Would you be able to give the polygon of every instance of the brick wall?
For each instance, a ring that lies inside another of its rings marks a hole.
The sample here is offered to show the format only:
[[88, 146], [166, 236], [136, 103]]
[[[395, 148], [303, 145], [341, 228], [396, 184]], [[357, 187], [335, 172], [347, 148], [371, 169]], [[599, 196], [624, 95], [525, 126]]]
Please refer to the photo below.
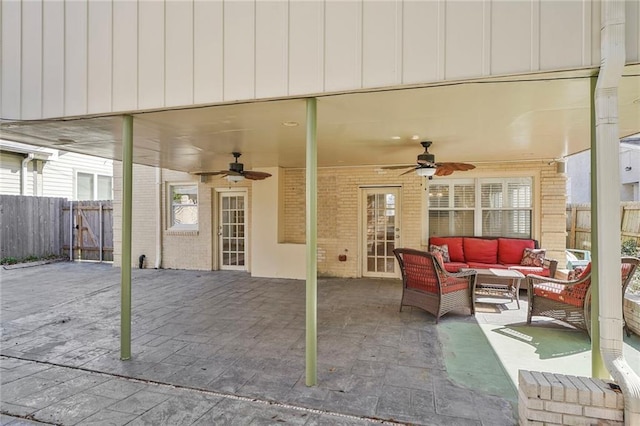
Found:
[[[401, 172], [388, 170], [382, 171], [373, 167], [322, 169], [318, 170], [318, 272], [323, 275], [346, 277], [358, 277], [358, 248], [359, 228], [358, 215], [360, 214], [358, 200], [360, 188], [364, 186], [387, 185], [401, 185], [402, 221], [402, 244], [407, 247], [426, 248], [423, 244], [426, 227], [424, 200], [422, 196], [423, 180], [412, 173], [400, 177]], [[555, 165], [544, 162], [523, 162], [488, 165], [480, 165], [472, 172], [459, 173], [453, 177], [463, 178], [488, 177], [533, 176], [535, 181], [536, 193], [533, 229], [534, 236], [547, 251], [547, 256], [558, 260], [563, 267], [566, 236], [565, 224], [566, 198], [566, 175], [557, 173]], [[286, 169], [285, 174], [284, 194], [285, 204], [285, 242], [305, 243], [305, 171], [301, 169]], [[341, 263], [338, 259], [339, 254], [347, 254], [347, 261]]]
[[609, 385], [613, 381], [604, 381], [599, 379], [519, 370], [519, 425], [524, 426], [563, 425], [623, 425], [624, 415], [624, 406], [623, 393], [613, 390]]
[[[216, 268], [212, 223], [215, 219], [215, 188], [230, 188], [224, 179], [210, 178], [206, 184], [186, 173], [162, 170], [162, 189], [155, 184], [155, 168], [135, 165], [134, 170], [134, 219], [132, 264], [136, 265], [138, 254], [147, 254], [148, 265], [154, 265], [157, 222], [156, 213], [160, 191], [162, 202], [163, 255], [162, 264], [165, 268], [210, 269]], [[400, 177], [401, 171], [383, 170], [372, 166], [345, 168], [326, 168], [318, 170], [318, 273], [326, 276], [357, 277], [359, 273], [360, 196], [362, 186], [396, 186], [401, 188], [401, 233], [403, 246], [423, 249], [426, 236], [426, 219], [423, 179], [412, 173]], [[563, 265], [565, 242], [566, 176], [556, 173], [555, 166], [544, 162], [523, 162], [499, 164], [480, 164], [474, 171], [455, 174], [454, 178], [534, 176], [536, 195], [533, 229], [534, 235], [548, 251], [548, 256], [558, 259]], [[174, 232], [166, 230], [166, 183], [198, 181], [199, 201], [199, 228], [197, 232]], [[282, 242], [305, 244], [305, 169], [284, 169], [283, 197], [284, 203]], [[120, 236], [121, 164], [114, 164], [114, 197], [115, 264], [120, 265]], [[233, 188], [248, 188], [248, 223], [251, 224], [251, 182], [246, 181], [233, 185]], [[337, 259], [342, 253], [348, 256], [344, 263]]]
[[[229, 185], [225, 180], [218, 178], [209, 178], [206, 183], [201, 183], [199, 179], [187, 173], [163, 169], [161, 177], [161, 185], [156, 184], [156, 171], [154, 167], [134, 165], [133, 172], [132, 248], [132, 257], [131, 262], [134, 267], [138, 267], [138, 258], [141, 253], [147, 256], [147, 267], [153, 267], [156, 260], [156, 246], [158, 225], [162, 230], [162, 256], [161, 267], [177, 269], [212, 270], [217, 259], [214, 257], [213, 248], [215, 244], [212, 227], [215, 217], [213, 209], [217, 208], [215, 188], [228, 189]], [[191, 182], [198, 184], [198, 231], [178, 231], [170, 230], [167, 221], [168, 208], [167, 201], [168, 196], [167, 189], [169, 184]], [[122, 169], [121, 162], [114, 162], [114, 266], [121, 266], [121, 247]], [[244, 181], [233, 185], [234, 189], [247, 190], [247, 201], [250, 201], [250, 183]], [[247, 203], [247, 225], [250, 229], [251, 203]], [[161, 202], [161, 217], [159, 226], [157, 211]]]
[[636, 334], [640, 336], [640, 295], [627, 293], [624, 298], [623, 305], [626, 323], [627, 327]]

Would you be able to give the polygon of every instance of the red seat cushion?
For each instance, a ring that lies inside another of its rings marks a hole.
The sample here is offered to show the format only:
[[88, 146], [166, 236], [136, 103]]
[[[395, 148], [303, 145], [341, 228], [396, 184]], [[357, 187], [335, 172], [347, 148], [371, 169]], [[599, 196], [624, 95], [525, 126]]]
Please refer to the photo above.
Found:
[[[540, 283], [534, 285], [534, 295], [561, 302], [578, 307], [583, 307], [587, 291], [590, 286], [590, 277], [583, 282], [570, 286], [566, 286], [562, 284], [552, 283]], [[578, 280], [590, 274], [591, 268], [590, 262], [578, 278]]]
[[497, 264], [498, 240], [493, 240], [465, 237], [463, 243], [465, 260], [469, 263], [473, 262], [489, 264]]
[[538, 267], [533, 267], [518, 265], [507, 265], [509, 270], [515, 270], [521, 272], [523, 275], [534, 274], [546, 277], [550, 276], [550, 271], [548, 268]]
[[498, 262], [504, 264], [520, 264], [525, 248], [535, 249], [535, 242], [532, 240], [526, 240], [503, 238], [498, 238]]
[[443, 264], [445, 268], [448, 272], [459, 272], [461, 268], [466, 268], [470, 266], [466, 263], [462, 262], [447, 262]]
[[491, 268], [496, 269], [507, 269], [506, 265], [499, 264], [497, 263], [492, 264], [473, 262], [468, 262], [469, 268], [483, 269], [487, 269]]
[[453, 292], [458, 291], [464, 290], [469, 288], [469, 283], [468, 279], [462, 278], [447, 277], [442, 284], [442, 293], [445, 294]]
[[465, 257], [463, 247], [463, 237], [430, 237], [429, 244], [437, 245], [441, 246], [446, 244], [448, 246], [449, 254], [451, 262], [465, 262]]

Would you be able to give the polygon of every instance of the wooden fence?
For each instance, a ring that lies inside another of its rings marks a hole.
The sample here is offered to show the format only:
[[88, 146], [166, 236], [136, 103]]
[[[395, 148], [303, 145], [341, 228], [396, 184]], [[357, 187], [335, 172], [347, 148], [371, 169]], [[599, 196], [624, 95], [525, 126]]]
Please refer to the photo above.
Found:
[[41, 257], [61, 255], [63, 222], [61, 212], [65, 199], [61, 198], [39, 197], [12, 195], [0, 195], [0, 258], [14, 258], [20, 260], [30, 256]]
[[[591, 204], [567, 205], [567, 248], [582, 249], [591, 250]], [[621, 230], [622, 240], [635, 240], [640, 247], [640, 202], [623, 202], [621, 205]]]
[[[20, 260], [30, 257], [60, 256], [77, 260], [113, 261], [113, 209], [111, 201], [68, 201], [63, 198], [37, 197], [32, 196], [0, 195], [0, 258], [13, 258]], [[70, 240], [72, 249], [70, 254]]]
[[[62, 239], [63, 243], [62, 248], [63, 254], [75, 260], [113, 261], [113, 209], [111, 201], [66, 201], [61, 209], [64, 232]], [[70, 246], [69, 241], [72, 241], [73, 250], [72, 255], [69, 254]], [[69, 217], [74, 218], [71, 224]]]

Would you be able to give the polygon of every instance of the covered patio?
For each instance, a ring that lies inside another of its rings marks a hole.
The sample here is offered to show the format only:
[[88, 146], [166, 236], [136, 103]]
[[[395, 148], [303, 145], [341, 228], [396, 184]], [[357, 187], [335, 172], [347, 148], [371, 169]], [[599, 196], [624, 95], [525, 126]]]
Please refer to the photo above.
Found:
[[[433, 317], [416, 308], [398, 311], [401, 289], [399, 279], [318, 279], [318, 386], [305, 386], [305, 290], [304, 281], [253, 277], [244, 272], [224, 271], [133, 270], [132, 359], [121, 362], [119, 351], [119, 270], [105, 264], [64, 263], [2, 271], [2, 413], [67, 424], [64, 400], [73, 397], [61, 392], [58, 398], [42, 398], [42, 394], [52, 394], [52, 389], [35, 386], [26, 391], [7, 367], [15, 359], [35, 361], [37, 365], [67, 367], [69, 372], [100, 372], [120, 379], [129, 378], [191, 390], [198, 390], [329, 413], [351, 416], [345, 422], [384, 420], [420, 424], [516, 425], [517, 368], [588, 376], [591, 368], [590, 342], [586, 334], [539, 320], [532, 326], [526, 327], [526, 301], [519, 311], [514, 303], [480, 303], [475, 318], [462, 311], [445, 315], [436, 327]], [[635, 370], [640, 371], [638, 352], [640, 341], [635, 335], [625, 340], [625, 355]], [[163, 408], [159, 402], [136, 414], [141, 422], [152, 421]], [[108, 407], [96, 406], [93, 415], [118, 412]], [[74, 375], [69, 374], [49, 387], [62, 386]]]

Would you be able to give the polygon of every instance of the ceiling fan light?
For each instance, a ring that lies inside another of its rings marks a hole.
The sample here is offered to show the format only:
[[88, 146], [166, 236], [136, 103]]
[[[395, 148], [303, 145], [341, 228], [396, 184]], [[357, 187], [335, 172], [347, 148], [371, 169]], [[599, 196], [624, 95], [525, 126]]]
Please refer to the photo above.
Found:
[[245, 179], [245, 177], [241, 175], [227, 175], [226, 178], [229, 182], [237, 183]]
[[424, 167], [416, 169], [417, 176], [418, 175], [422, 177], [429, 177], [434, 176], [436, 172], [436, 168], [430, 167]]

